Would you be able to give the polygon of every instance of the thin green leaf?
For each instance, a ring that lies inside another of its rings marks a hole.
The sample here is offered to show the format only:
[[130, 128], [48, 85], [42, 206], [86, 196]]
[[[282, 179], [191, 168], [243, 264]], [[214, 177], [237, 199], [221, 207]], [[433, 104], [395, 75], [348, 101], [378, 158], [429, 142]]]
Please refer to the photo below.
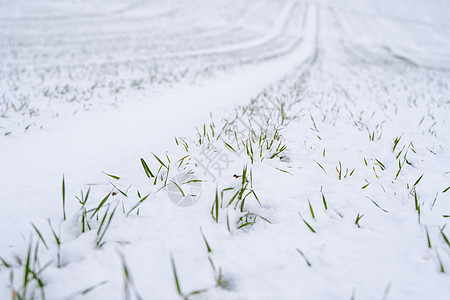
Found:
[[212, 250], [203, 232], [201, 227], [200, 226], [200, 231], [206, 246], [208, 254], [209, 253], [213, 252], [212, 251]]
[[312, 265], [305, 255], [300, 249], [296, 248], [297, 252], [302, 256], [306, 263], [308, 267], [311, 267]]
[[154, 154], [152, 152], [153, 155], [159, 163], [167, 169], [168, 169], [168, 168], [164, 162], [158, 157]]
[[431, 250], [432, 247], [431, 242], [428, 230], [426, 226], [425, 227], [426, 233], [428, 246]]
[[416, 186], [420, 181], [424, 175], [423, 173], [416, 181], [413, 186]]
[[63, 174], [62, 187], [62, 193], [63, 209], [63, 219], [66, 220], [65, 203], [65, 179]]
[[79, 294], [84, 295], [88, 294], [90, 292], [98, 287], [107, 283], [106, 279], [105, 281], [103, 281], [94, 285], [79, 292]]
[[141, 163], [145, 172], [147, 177], [149, 178], [152, 177], [152, 178], [155, 177], [151, 171], [147, 164], [143, 158], [140, 158]]
[[172, 269], [176, 286], [177, 292], [180, 296], [184, 296], [183, 295], [180, 284], [178, 277], [176, 268], [173, 256], [171, 255], [170, 257], [171, 261]]
[[309, 200], [308, 201], [308, 202], [311, 214], [313, 219], [315, 219], [314, 211], [311, 204]]
[[328, 207], [327, 205], [327, 202], [323, 193], [322, 192], [322, 196], [323, 204], [326, 211]]
[[90, 219], [92, 219], [95, 215], [101, 208], [106, 202], [111, 194], [112, 193], [108, 193], [106, 197], [105, 195], [105, 197], [100, 203], [95, 210], [93, 214], [92, 214]]
[[34, 224], [34, 223], [31, 222], [31, 224], [35, 230], [41, 240], [46, 248], [49, 249], [41, 233], [40, 232]]
[[110, 174], [103, 172], [102, 173], [116, 180], [120, 180], [120, 177], [115, 175]]

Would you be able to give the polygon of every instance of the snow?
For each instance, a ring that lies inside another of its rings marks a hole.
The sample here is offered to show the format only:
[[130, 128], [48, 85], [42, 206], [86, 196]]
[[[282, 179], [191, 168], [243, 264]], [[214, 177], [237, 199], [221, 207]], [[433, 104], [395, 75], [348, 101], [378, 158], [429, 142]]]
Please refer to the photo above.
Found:
[[[0, 263], [0, 299], [9, 299], [13, 293], [39, 298], [58, 299], [178, 299], [172, 262], [173, 258], [182, 293], [193, 299], [447, 299], [450, 262], [447, 225], [450, 213], [450, 128], [449, 123], [450, 45], [449, 4], [445, 1], [348, 1], [175, 1], [0, 1], [0, 94], [0, 226], [0, 256], [9, 266]], [[200, 200], [189, 208], [173, 204], [168, 194], [176, 190], [171, 178], [192, 169], [201, 184]], [[35, 271], [44, 288], [29, 274], [30, 282], [24, 290], [25, 261], [30, 244], [31, 271]], [[160, 179], [147, 178], [139, 158], [144, 158], [152, 173]], [[82, 209], [86, 208], [91, 230], [83, 230]], [[90, 195], [84, 208], [75, 197], [84, 197], [90, 187]], [[62, 181], [64, 175], [66, 220], [63, 216]], [[245, 185], [244, 199], [232, 195]], [[109, 195], [97, 215], [94, 209]], [[59, 248], [51, 228], [62, 242]], [[124, 276], [124, 263], [130, 277]], [[216, 199], [223, 204], [216, 210]], [[149, 194], [134, 210], [135, 204]]]

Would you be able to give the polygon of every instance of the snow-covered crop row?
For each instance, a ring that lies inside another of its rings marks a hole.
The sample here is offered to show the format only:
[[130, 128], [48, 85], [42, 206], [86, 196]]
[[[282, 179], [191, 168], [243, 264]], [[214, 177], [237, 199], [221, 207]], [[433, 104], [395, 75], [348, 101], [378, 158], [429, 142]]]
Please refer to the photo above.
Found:
[[0, 173], [1, 227], [4, 231], [0, 241], [0, 298], [29, 299], [446, 299], [449, 292], [450, 248], [448, 222], [450, 215], [450, 80], [448, 4], [444, 1], [340, 1], [227, 1], [156, 1], [124, 2], [80, 1], [9, 4], [1, 3], [0, 13], [10, 15], [0, 20], [2, 47], [0, 126]]
[[142, 2], [112, 10], [108, 13], [99, 13], [97, 7], [84, 4], [89, 11], [78, 14], [70, 11], [59, 13], [46, 18], [24, 15], [0, 20], [2, 31], [0, 35], [2, 46], [0, 54], [2, 66], [0, 70], [1, 86], [0, 109], [2, 135], [44, 125], [42, 119], [113, 105], [131, 105], [133, 100], [124, 91], [146, 90], [145, 96], [150, 97], [158, 87], [184, 83], [193, 83], [209, 78], [218, 72], [246, 64], [267, 60], [290, 52], [299, 43], [303, 33], [302, 28], [307, 6], [291, 2], [263, 1], [250, 1], [240, 4], [229, 5], [224, 1], [207, 6], [203, 1], [184, 3], [184, 1], [170, 1], [166, 3]]

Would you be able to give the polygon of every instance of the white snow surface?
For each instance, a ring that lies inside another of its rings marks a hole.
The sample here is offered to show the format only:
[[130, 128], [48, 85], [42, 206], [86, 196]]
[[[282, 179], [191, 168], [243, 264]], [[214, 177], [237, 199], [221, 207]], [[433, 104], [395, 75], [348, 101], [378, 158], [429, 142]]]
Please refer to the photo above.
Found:
[[[447, 0], [325, 0], [319, 1], [245, 0], [139, 1], [111, 0], [0, 0], [0, 299], [201, 299], [448, 299], [450, 292], [450, 228], [445, 228], [450, 218], [450, 4]], [[174, 176], [189, 171], [202, 181], [199, 201], [188, 207], [176, 206], [171, 200]], [[152, 173], [149, 179], [139, 159], [145, 159]], [[78, 201], [90, 190], [85, 207]]]

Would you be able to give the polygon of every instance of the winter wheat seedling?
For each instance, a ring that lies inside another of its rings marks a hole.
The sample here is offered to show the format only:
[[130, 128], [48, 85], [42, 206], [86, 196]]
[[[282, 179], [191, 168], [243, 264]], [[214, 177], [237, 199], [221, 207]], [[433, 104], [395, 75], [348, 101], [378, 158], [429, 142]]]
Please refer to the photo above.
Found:
[[61, 268], [61, 241], [59, 236], [58, 238], [58, 236], [54, 230], [51, 223], [50, 219], [48, 219], [48, 222], [50, 227], [52, 231], [53, 236], [57, 245], [57, 267], [60, 268]]
[[136, 299], [141, 300], [143, 299], [138, 292], [134, 284], [134, 282], [131, 274], [126, 262], [124, 255], [120, 252], [117, 253], [119, 254], [122, 264], [123, 276], [124, 284], [123, 282], [124, 288], [124, 292], [125, 300], [130, 300], [131, 298], [131, 293], [132, 291]]
[[403, 135], [403, 133], [401, 136], [397, 137], [394, 141], [394, 145], [392, 151], [392, 153], [394, 153], [397, 146]]
[[219, 202], [218, 189], [216, 186], [216, 190], [215, 199], [213, 203], [213, 205], [211, 209], [211, 214], [216, 223], [218, 223], [219, 215]]
[[302, 256], [305, 261], [305, 262], [309, 268], [310, 267], [312, 266], [312, 265], [305, 255], [300, 249], [296, 248], [297, 252]]
[[307, 222], [306, 221], [301, 215], [302, 214], [298, 213], [300, 217], [303, 221], [305, 225], [309, 228], [311, 232], [316, 233], [316, 232], [311, 225]]
[[38, 236], [46, 248], [47, 249], [49, 249], [41, 233], [38, 229], [34, 224], [34, 223], [31, 222], [31, 224]]
[[356, 218], [355, 223], [358, 227], [359, 229], [360, 227], [360, 226], [359, 222], [362, 218], [364, 215], [365, 214], [360, 215], [362, 214], [358, 213]]
[[73, 297], [80, 295], [84, 296], [88, 294], [92, 291], [101, 286], [107, 283], [107, 281], [103, 281], [80, 291], [74, 294]]
[[[150, 193], [148, 194], [142, 198], [128, 211], [127, 215], [128, 217], [131, 213], [132, 212], [142, 204], [150, 195]], [[138, 197], [140, 197], [139, 194]]]
[[439, 269], [440, 273], [445, 273], [445, 269], [443, 265], [442, 261], [437, 251], [437, 249], [435, 249], [436, 253], [436, 255], [439, 265]]
[[222, 273], [222, 270], [219, 266], [219, 269], [217, 270], [213, 261], [210, 256], [208, 259], [212, 268], [215, 282], [216, 283], [215, 286], [218, 287], [226, 289], [228, 287], [229, 283], [228, 281], [224, 279], [224, 277]]
[[[111, 222], [115, 213], [117, 207], [117, 203], [115, 207], [109, 216], [109, 218], [108, 218], [108, 214], [110, 207], [108, 207], [103, 217], [99, 227], [97, 231], [96, 243], [96, 247], [101, 248], [104, 244], [103, 240], [106, 233], [109, 228]], [[106, 219], [109, 219], [108, 220], [105, 224]]]
[[399, 168], [397, 174], [396, 172], [395, 181], [397, 179], [400, 174], [400, 173], [402, 169], [402, 164], [400, 160], [398, 162]]
[[166, 168], [167, 170], [168, 168], [168, 167], [159, 157], [152, 153], [155, 158], [160, 164], [162, 166]]
[[328, 208], [327, 202], [323, 192], [322, 191], [322, 186], [321, 188], [322, 200], [325, 210], [329, 209]]
[[102, 173], [116, 180], [120, 180], [120, 177], [115, 175], [110, 174], [103, 172]]
[[313, 219], [315, 219], [314, 211], [312, 206], [309, 200], [308, 201], [308, 202], [311, 214]]
[[212, 250], [203, 232], [201, 227], [200, 226], [200, 231], [203, 239], [205, 243], [206, 249], [207, 247], [207, 252], [210, 253], [212, 252]]
[[206, 291], [206, 289], [198, 290], [191, 292], [187, 294], [184, 294], [182, 291], [178, 275], [173, 255], [170, 256], [171, 261], [172, 269], [175, 282], [176, 288], [178, 295], [182, 297], [184, 300], [188, 300], [190, 296], [191, 296], [202, 293]]
[[64, 176], [63, 174], [62, 185], [62, 195], [63, 211], [63, 220], [66, 220], [65, 203], [65, 181]]
[[383, 208], [376, 203], [375, 201], [366, 196], [366, 199], [367, 197], [370, 201], [371, 200], [372, 203], [381, 210], [386, 213], [388, 213], [388, 211]]
[[446, 244], [450, 247], [450, 242], [446, 235], [445, 235], [443, 231], [444, 231], [445, 227], [445, 224], [440, 230], [440, 232]]
[[339, 170], [337, 166], [336, 168], [336, 172], [337, 170], [339, 180], [343, 179], [342, 178], [342, 165], [340, 160], [339, 163]]
[[141, 163], [145, 173], [148, 178], [152, 178], [155, 177], [148, 166], [146, 162], [143, 158], [140, 158]]
[[4, 267], [9, 268], [11, 268], [11, 264], [9, 264], [6, 260], [1, 257], [0, 256], [0, 261]]
[[247, 213], [241, 217], [239, 219], [237, 222], [237, 229], [240, 229], [250, 225], [254, 225], [256, 223], [257, 219], [258, 218], [259, 218], [265, 221], [270, 224], [272, 223], [267, 219], [257, 214], [248, 212], [249, 213]]
[[40, 296], [42, 300], [45, 300], [45, 293], [43, 280], [41, 278], [41, 274], [50, 264], [45, 265], [43, 268], [39, 268], [38, 251], [39, 247], [39, 243], [36, 243], [33, 250], [33, 242], [34, 241], [30, 240], [27, 252], [25, 265], [24, 266], [24, 271], [22, 288], [18, 292], [13, 287], [13, 295], [16, 295], [19, 300], [24, 299], [34, 299], [36, 291], [34, 290], [28, 294], [28, 290], [36, 286], [39, 288]]
[[320, 163], [315, 160], [314, 160], [319, 167], [323, 170], [325, 174], [327, 174], [326, 170], [324, 168]]
[[111, 194], [111, 192], [109, 193], [105, 196], [97, 207], [94, 211], [90, 218], [91, 220], [94, 217], [103, 206], [106, 202]]
[[110, 184], [121, 194], [125, 197], [128, 197], [127, 193], [128, 189], [127, 190], [126, 192], [125, 192], [120, 189], [110, 181]]
[[425, 225], [425, 229], [427, 238], [427, 243], [429, 248], [432, 248], [431, 242], [428, 230], [426, 226]]
[[424, 175], [423, 173], [415, 182], [413, 186], [415, 187], [420, 181]]
[[366, 179], [364, 179], [366, 182], [367, 183], [360, 188], [363, 189], [367, 188], [370, 184]]
[[418, 221], [420, 224], [421, 210], [420, 205], [418, 199], [417, 193], [415, 187], [414, 187], [412, 191], [414, 194], [415, 210], [417, 211], [418, 215]]
[[386, 167], [385, 166], [382, 162], [375, 158], [376, 162], [376, 164], [382, 169], [380, 170], [385, 170]]

